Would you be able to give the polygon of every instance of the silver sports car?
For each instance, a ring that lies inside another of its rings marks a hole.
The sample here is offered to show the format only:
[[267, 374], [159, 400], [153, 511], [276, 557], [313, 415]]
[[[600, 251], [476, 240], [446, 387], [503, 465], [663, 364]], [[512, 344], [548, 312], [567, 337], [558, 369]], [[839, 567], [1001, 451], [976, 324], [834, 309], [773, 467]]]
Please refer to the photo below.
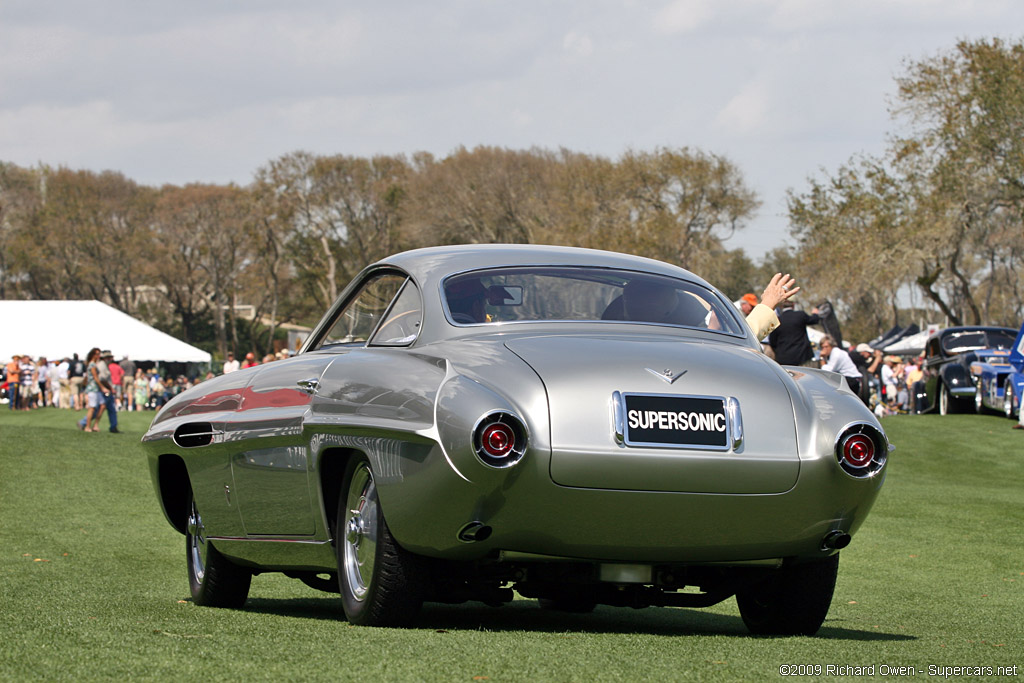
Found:
[[181, 394], [162, 409], [143, 439], [157, 495], [170, 524], [184, 535], [192, 598], [200, 605], [242, 606], [255, 573], [281, 572], [342, 596], [345, 614], [356, 625], [396, 625], [411, 622], [424, 602], [509, 602], [514, 591], [548, 609], [585, 612], [597, 605], [706, 607], [735, 596], [747, 628], [758, 634], [812, 634], [822, 625], [832, 598], [840, 553], [866, 517], [883, 483], [889, 446], [880, 424], [837, 374], [780, 366], [765, 356], [744, 319], [720, 291], [683, 269], [652, 260], [601, 251], [535, 246], [477, 245], [413, 250], [370, 265], [348, 286], [295, 357], [218, 377]]

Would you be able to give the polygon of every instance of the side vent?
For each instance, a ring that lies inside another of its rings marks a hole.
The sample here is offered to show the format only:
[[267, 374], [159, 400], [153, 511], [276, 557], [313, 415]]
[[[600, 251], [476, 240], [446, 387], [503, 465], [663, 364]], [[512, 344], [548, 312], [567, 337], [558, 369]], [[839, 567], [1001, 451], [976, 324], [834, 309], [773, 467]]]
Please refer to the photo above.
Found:
[[194, 448], [209, 445], [212, 441], [215, 433], [210, 422], [197, 422], [183, 424], [176, 429], [173, 436], [174, 443], [180, 447], [185, 448]]

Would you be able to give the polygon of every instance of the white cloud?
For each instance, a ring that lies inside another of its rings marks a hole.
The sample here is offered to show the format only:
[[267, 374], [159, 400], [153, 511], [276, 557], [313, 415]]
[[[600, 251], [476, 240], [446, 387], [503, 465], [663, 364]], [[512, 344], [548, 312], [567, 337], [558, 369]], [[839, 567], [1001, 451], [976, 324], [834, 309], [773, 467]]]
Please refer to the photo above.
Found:
[[592, 54], [594, 49], [593, 42], [589, 36], [585, 34], [580, 34], [575, 31], [571, 31], [564, 36], [562, 43], [564, 52], [571, 56], [576, 57], [588, 57]]
[[949, 50], [959, 38], [995, 37], [1024, 26], [1024, 4], [1018, 0], [595, 0], [494, 2], [394, 0], [386, 3], [340, 3], [327, 0], [248, 0], [244, 3], [176, 2], [0, 0], [0, 161], [119, 170], [142, 183], [248, 181], [259, 165], [298, 148], [325, 154], [406, 154], [422, 150], [442, 156], [458, 146], [558, 147], [615, 157], [626, 149], [692, 146], [733, 157], [766, 206], [757, 223], [766, 236], [743, 241], [751, 255], [770, 248], [783, 212], [786, 187], [798, 187], [819, 168], [833, 169], [854, 154], [881, 150], [892, 127], [884, 100], [904, 62]]
[[715, 126], [724, 129], [726, 133], [747, 134], [755, 132], [764, 125], [768, 114], [770, 93], [766, 83], [759, 81], [755, 81], [745, 85], [716, 115], [714, 121]]
[[654, 21], [654, 27], [657, 32], [668, 34], [688, 33], [693, 32], [711, 19], [714, 13], [714, 0], [674, 0], [655, 14]]

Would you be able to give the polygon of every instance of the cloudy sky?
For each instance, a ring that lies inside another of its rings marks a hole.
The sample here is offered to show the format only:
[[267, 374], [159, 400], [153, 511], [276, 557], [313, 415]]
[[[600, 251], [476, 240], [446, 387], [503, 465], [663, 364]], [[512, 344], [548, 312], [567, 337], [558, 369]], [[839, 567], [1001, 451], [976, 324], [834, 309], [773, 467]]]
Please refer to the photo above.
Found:
[[324, 154], [374, 155], [428, 151], [443, 157], [458, 146], [561, 147], [615, 158], [624, 151], [687, 146], [725, 155], [737, 164], [764, 203], [759, 216], [731, 242], [755, 258], [786, 241], [785, 191], [805, 188], [807, 176], [833, 170], [856, 153], [880, 153], [894, 126], [887, 109], [904, 62], [948, 51], [960, 38], [1000, 37], [1016, 40], [1024, 33], [1024, 3], [1019, 0], [497, 0], [288, 0], [183, 0], [155, 3], [132, 0], [1, 0], [0, 5], [0, 159], [29, 167], [38, 163], [121, 172], [141, 183], [249, 182], [256, 169], [273, 158], [299, 149]]

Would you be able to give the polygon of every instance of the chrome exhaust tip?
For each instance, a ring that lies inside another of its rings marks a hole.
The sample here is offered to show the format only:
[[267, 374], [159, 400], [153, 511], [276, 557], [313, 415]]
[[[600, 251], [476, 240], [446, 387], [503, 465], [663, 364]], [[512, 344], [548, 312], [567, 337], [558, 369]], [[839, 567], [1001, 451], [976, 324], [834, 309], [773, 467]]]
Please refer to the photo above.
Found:
[[479, 521], [473, 521], [462, 527], [457, 534], [458, 541], [469, 543], [483, 541], [490, 537], [492, 533], [492, 528]]
[[822, 540], [822, 549], [829, 550], [841, 550], [849, 545], [852, 539], [851, 535], [839, 530], [832, 530], [825, 535]]

